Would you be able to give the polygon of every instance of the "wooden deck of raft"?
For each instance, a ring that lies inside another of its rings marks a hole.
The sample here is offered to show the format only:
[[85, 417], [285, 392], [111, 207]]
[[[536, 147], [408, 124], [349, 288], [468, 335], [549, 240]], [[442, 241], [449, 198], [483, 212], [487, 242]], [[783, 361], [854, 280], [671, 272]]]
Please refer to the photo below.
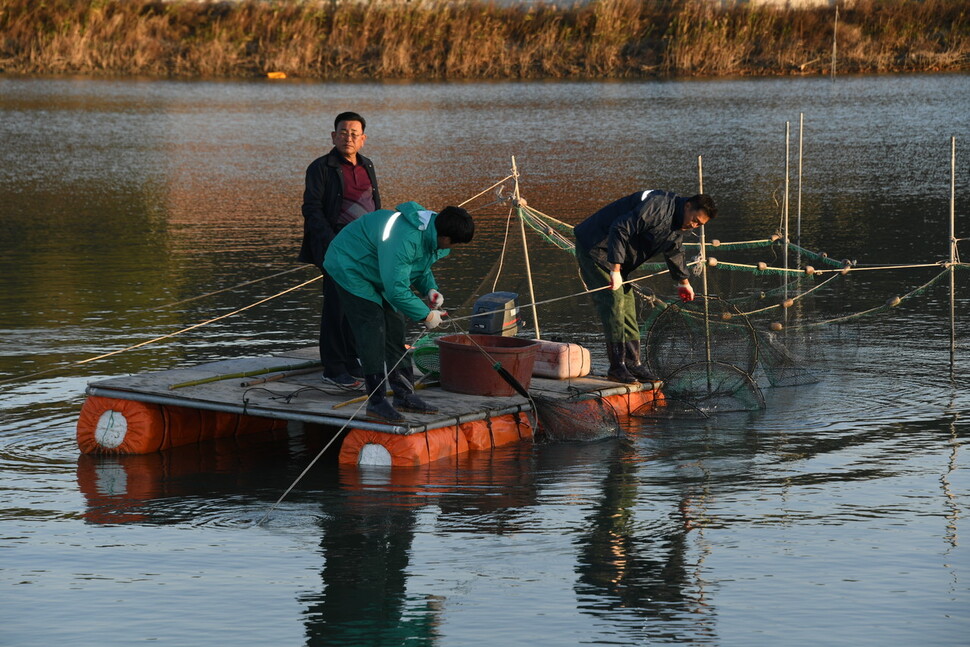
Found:
[[[532, 436], [529, 400], [520, 396], [480, 396], [446, 391], [436, 384], [421, 388], [420, 397], [440, 410], [432, 415], [404, 413], [405, 423], [394, 424], [367, 418], [363, 391], [346, 391], [323, 382], [320, 369], [293, 370], [317, 360], [317, 348], [311, 347], [267, 357], [229, 359], [196, 366], [106, 379], [88, 384], [88, 398], [78, 424], [78, 444], [85, 453], [144, 453], [202, 439], [257, 430], [260, 425], [242, 421], [274, 421], [278, 427], [284, 420], [349, 428], [341, 449], [341, 462], [361, 462], [361, 451], [367, 445], [382, 445], [390, 455], [394, 465], [419, 464], [472, 449], [483, 449]], [[550, 398], [567, 399], [581, 393], [608, 399], [620, 415], [628, 414], [657, 395], [652, 384], [622, 385], [595, 375], [560, 380], [532, 377], [529, 392]], [[127, 427], [153, 425], [161, 429], [149, 431], [145, 442], [124, 441], [112, 448], [94, 428], [105, 423], [106, 410], [111, 413], [138, 402], [150, 419], [157, 413], [158, 421], [134, 420], [142, 411], [123, 412], [128, 418]], [[217, 426], [221, 429], [194, 431], [180, 437], [175, 425]]]

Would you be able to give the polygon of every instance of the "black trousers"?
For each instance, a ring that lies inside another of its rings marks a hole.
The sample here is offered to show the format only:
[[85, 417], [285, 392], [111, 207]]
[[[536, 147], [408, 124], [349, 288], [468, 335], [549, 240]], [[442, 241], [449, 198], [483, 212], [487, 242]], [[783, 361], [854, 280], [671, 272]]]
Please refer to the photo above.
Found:
[[334, 282], [347, 320], [353, 332], [364, 375], [385, 374], [385, 364], [388, 369], [396, 366], [406, 352], [405, 345], [406, 323], [405, 317], [394, 309], [385, 299], [379, 304], [352, 294]]
[[350, 324], [346, 319], [335, 281], [324, 274], [322, 285], [323, 300], [320, 323], [319, 340], [319, 352], [325, 375], [331, 377], [347, 372], [358, 364], [355, 338]]

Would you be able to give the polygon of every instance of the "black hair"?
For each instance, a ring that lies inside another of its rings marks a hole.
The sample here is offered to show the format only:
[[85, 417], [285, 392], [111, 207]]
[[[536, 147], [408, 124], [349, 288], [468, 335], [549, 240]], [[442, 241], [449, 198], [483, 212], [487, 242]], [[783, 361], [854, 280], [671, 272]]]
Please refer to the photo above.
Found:
[[360, 122], [362, 131], [366, 131], [366, 122], [362, 116], [355, 112], [351, 112], [343, 112], [337, 115], [334, 121], [334, 131], [336, 131], [340, 122], [347, 121], [356, 121]]
[[695, 208], [705, 212], [709, 219], [715, 219], [718, 213], [718, 209], [713, 199], [708, 194], [697, 194], [687, 200], [687, 204], [691, 205]]
[[474, 222], [468, 212], [464, 208], [453, 206], [446, 206], [437, 216], [435, 220], [435, 227], [438, 236], [447, 236], [453, 244], [463, 244], [471, 241], [474, 234]]

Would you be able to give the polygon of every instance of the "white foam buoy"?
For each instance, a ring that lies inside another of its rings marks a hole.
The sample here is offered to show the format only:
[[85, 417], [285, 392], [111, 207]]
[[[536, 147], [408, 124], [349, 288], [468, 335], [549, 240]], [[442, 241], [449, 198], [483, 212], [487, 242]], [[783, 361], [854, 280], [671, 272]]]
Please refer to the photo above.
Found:
[[367, 443], [360, 450], [358, 461], [358, 465], [385, 466], [391, 466], [392, 462], [390, 452], [382, 445], [374, 443]]
[[110, 409], [103, 412], [99, 418], [94, 431], [94, 438], [101, 447], [109, 449], [113, 449], [119, 447], [125, 439], [128, 429], [128, 420], [122, 412]]

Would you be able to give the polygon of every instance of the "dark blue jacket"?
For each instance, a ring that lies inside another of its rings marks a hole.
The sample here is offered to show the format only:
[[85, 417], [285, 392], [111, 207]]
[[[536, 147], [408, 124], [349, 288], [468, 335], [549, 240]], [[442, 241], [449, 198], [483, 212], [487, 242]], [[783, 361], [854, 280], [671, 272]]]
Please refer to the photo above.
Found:
[[[302, 211], [304, 219], [304, 235], [298, 260], [321, 268], [323, 263], [326, 251], [330, 243], [342, 227], [337, 224], [343, 197], [343, 175], [339, 152], [334, 148], [328, 154], [313, 161], [307, 169]], [[370, 159], [358, 153], [358, 163], [364, 165], [372, 186], [375, 209], [380, 209], [381, 203], [374, 166]]]
[[644, 191], [631, 194], [605, 206], [574, 228], [574, 233], [578, 244], [587, 251], [589, 256], [608, 272], [613, 264], [619, 264], [624, 279], [637, 268], [658, 254], [663, 253], [672, 277], [678, 282], [688, 277], [682, 245], [684, 232], [681, 228], [684, 218], [684, 206], [688, 199], [666, 191]]

